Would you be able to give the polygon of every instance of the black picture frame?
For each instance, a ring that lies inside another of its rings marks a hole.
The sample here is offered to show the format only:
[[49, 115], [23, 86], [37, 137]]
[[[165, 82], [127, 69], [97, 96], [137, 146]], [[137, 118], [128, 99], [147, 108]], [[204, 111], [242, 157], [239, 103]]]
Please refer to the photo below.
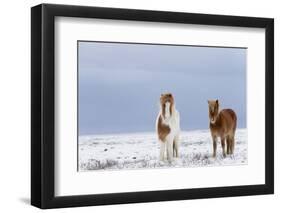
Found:
[[[80, 6], [57, 5], [50, 4], [42, 4], [31, 8], [31, 204], [42, 209], [51, 208], [114, 204], [148, 202], [204, 198], [208, 198], [269, 194], [274, 194], [274, 19], [264, 18], [202, 14], [172, 12], [139, 10]], [[55, 57], [54, 50], [54, 21], [57, 16], [71, 17], [94, 18], [137, 21], [171, 23], [245, 27], [258, 28], [264, 28], [266, 33], [265, 63], [265, 87], [266, 101], [265, 112], [266, 116], [265, 141], [265, 184], [257, 185], [232, 186], [208, 188], [185, 189], [121, 193], [65, 196], [56, 197], [54, 194], [55, 184], [54, 156], [55, 108], [54, 61]]]

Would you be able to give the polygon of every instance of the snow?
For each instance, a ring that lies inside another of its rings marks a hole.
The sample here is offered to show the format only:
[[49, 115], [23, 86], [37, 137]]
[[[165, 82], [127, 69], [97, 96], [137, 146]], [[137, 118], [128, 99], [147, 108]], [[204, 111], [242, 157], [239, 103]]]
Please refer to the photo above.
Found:
[[229, 155], [224, 158], [222, 155], [222, 149], [219, 141], [217, 148], [217, 158], [212, 158], [212, 142], [209, 130], [182, 131], [180, 136], [179, 157], [175, 159], [170, 164], [167, 160], [163, 161], [159, 161], [159, 151], [160, 147], [155, 132], [149, 133], [120, 134], [112, 135], [95, 135], [79, 136], [79, 147], [78, 159], [79, 171], [100, 170], [140, 169], [153, 168], [189, 167], [208, 166], [242, 165], [247, 164], [247, 133], [246, 129], [237, 129], [235, 139], [235, 150], [233, 155]]

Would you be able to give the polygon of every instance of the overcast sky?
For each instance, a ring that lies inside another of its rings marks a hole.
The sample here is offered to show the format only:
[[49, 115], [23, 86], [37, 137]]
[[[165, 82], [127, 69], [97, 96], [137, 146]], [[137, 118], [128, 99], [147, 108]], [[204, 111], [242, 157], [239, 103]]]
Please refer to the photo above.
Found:
[[159, 45], [114, 43], [90, 42], [78, 42], [79, 56], [78, 60], [79, 90], [79, 135], [90, 134], [123, 133], [155, 131], [155, 122], [159, 109], [159, 98], [161, 93], [170, 92], [175, 96], [176, 107], [181, 114], [181, 130], [202, 129], [207, 129], [209, 124], [207, 99], [219, 99], [221, 108], [232, 108], [238, 115], [238, 127], [246, 128], [246, 49], [234, 48], [225, 48]]

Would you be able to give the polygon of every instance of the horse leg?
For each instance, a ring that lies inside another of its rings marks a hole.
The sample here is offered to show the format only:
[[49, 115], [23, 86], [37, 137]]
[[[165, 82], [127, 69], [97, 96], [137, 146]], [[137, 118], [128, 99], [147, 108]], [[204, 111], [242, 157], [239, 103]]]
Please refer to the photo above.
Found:
[[167, 138], [166, 150], [167, 148], [167, 158], [169, 162], [172, 162], [173, 156], [173, 139], [169, 138], [168, 140]]
[[173, 157], [174, 157], [178, 158], [179, 156], [179, 149], [178, 151], [179, 147], [179, 136], [177, 136], [174, 138], [173, 145]]
[[160, 141], [160, 161], [164, 161], [165, 150], [166, 142]]
[[216, 157], [217, 143], [217, 137], [215, 136], [211, 137], [213, 138], [213, 157], [215, 158]]
[[221, 143], [223, 155], [223, 157], [226, 157], [225, 148], [225, 137], [221, 137]]
[[231, 138], [231, 149], [230, 154], [233, 154], [234, 153], [235, 143], [234, 134]]
[[227, 147], [227, 154], [230, 154], [231, 146], [231, 140], [230, 136], [228, 136], [226, 137], [226, 141], [227, 145], [226, 143]]

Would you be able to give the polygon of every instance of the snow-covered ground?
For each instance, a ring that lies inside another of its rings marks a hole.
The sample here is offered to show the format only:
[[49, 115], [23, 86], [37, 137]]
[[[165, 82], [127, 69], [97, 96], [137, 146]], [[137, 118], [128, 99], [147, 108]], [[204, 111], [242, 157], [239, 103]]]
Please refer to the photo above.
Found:
[[247, 164], [247, 133], [246, 129], [237, 129], [235, 140], [236, 142], [234, 155], [223, 158], [221, 146], [219, 141], [217, 148], [217, 156], [215, 160], [212, 156], [212, 142], [209, 130], [205, 130], [187, 131], [181, 132], [179, 153], [180, 152], [179, 158], [175, 159], [172, 163], [159, 161], [159, 150], [160, 146], [155, 133], [118, 134], [114, 135], [79, 136], [79, 151], [78, 155], [79, 159], [79, 171], [119, 169], [134, 169], [176, 167], [188, 167], [209, 166], [232, 165], [236, 165]]

